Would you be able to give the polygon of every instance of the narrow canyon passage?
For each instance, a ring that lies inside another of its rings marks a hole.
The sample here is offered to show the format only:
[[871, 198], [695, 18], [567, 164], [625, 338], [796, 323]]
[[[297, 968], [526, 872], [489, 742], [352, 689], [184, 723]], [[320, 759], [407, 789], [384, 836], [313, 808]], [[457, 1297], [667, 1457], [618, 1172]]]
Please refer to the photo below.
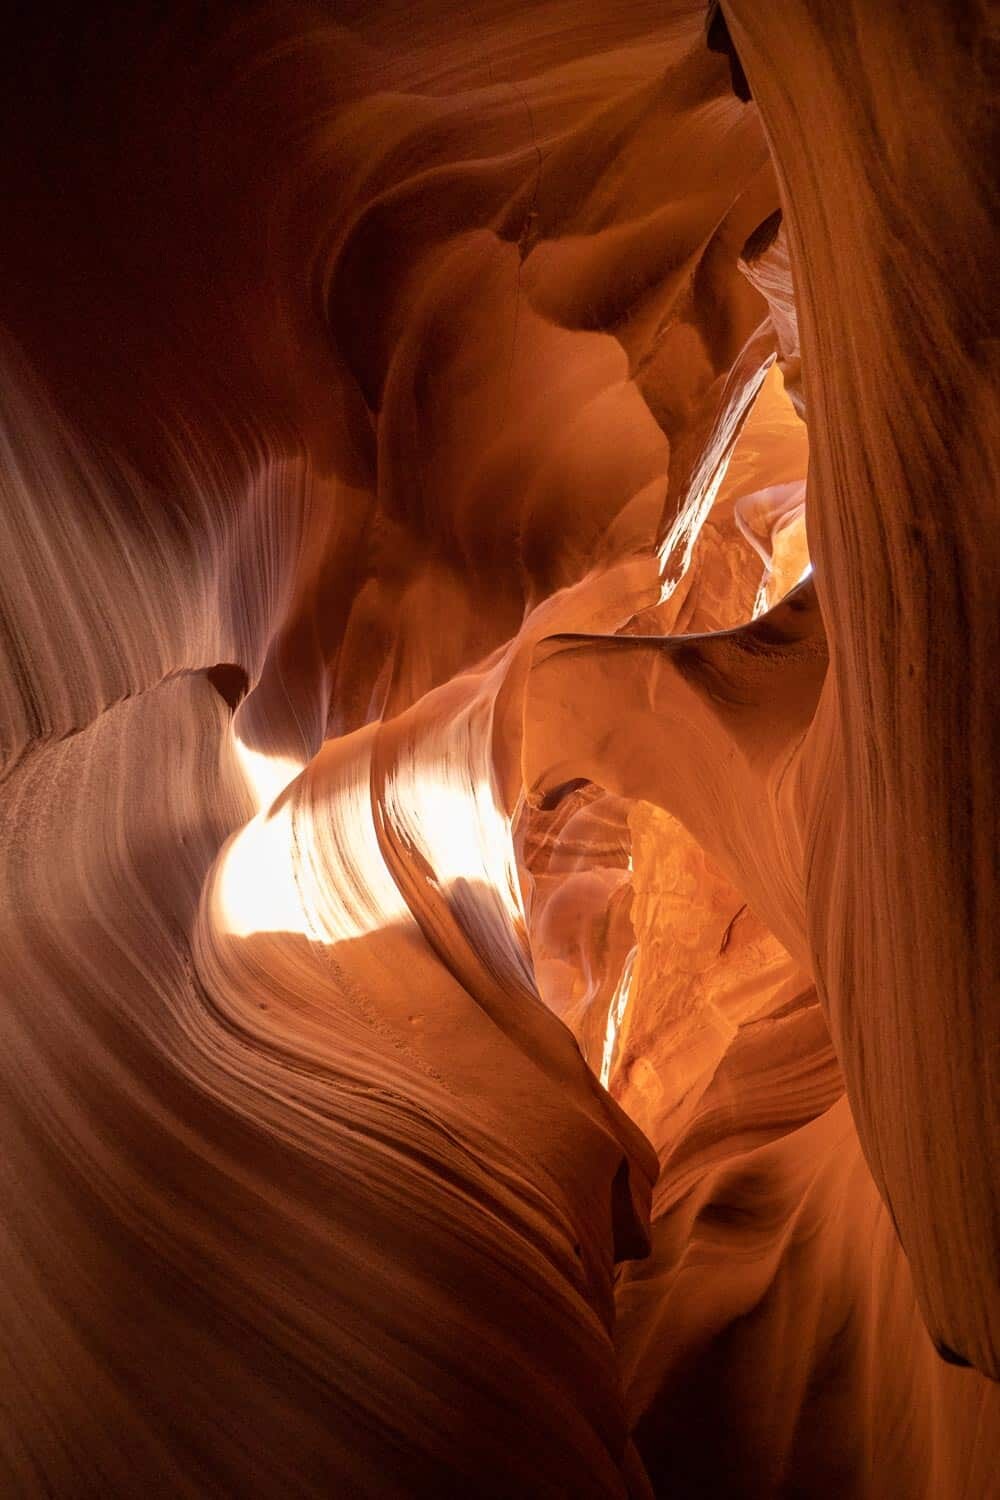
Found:
[[667, 1497], [985, 1500], [1000, 1496], [999, 747], [996, 22], [978, 1], [410, 0], [177, 0], [169, 5], [22, 15], [8, 38], [4, 78], [0, 463], [0, 1493], [14, 1497]]

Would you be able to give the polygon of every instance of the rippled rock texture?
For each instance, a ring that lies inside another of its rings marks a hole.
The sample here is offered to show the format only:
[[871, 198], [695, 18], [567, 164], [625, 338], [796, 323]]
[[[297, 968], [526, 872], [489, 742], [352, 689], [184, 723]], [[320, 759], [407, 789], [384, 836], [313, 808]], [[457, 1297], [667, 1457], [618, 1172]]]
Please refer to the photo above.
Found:
[[0, 922], [3, 985], [0, 1474], [9, 1496], [852, 1497], [977, 1500], [997, 1493], [1000, 1350], [997, 1075], [1000, 903], [995, 147], [995, 32], [979, 4], [634, 0], [329, 0], [329, 4], [187, 5], [26, 17], [8, 34], [3, 97]]

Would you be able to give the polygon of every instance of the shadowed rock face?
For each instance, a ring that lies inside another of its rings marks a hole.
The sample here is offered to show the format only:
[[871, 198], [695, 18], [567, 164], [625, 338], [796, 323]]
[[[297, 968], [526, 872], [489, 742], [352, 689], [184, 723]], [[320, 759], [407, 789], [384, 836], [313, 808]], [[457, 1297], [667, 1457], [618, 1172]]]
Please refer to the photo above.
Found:
[[0, 1489], [11, 1496], [817, 1496], [935, 1500], [996, 1494], [1000, 1317], [997, 1175], [998, 800], [996, 307], [990, 25], [977, 6], [678, 4], [417, 0], [417, 4], [190, 5], [21, 21], [6, 53], [0, 504], [0, 952], [1, 974]]

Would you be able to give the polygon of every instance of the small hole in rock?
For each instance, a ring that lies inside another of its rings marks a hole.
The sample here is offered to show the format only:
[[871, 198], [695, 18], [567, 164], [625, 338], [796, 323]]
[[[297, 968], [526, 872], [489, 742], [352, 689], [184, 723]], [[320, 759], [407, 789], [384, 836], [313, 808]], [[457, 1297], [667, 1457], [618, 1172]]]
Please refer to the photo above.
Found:
[[207, 670], [206, 675], [208, 680], [233, 712], [246, 694], [248, 687], [248, 676], [243, 667], [233, 663], [219, 663]]

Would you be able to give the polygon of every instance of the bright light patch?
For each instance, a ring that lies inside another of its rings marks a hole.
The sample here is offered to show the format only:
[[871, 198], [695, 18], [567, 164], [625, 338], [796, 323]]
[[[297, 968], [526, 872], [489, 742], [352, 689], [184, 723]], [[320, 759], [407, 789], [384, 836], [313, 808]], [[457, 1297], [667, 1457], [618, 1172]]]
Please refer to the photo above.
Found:
[[222, 928], [236, 936], [246, 937], [258, 932], [281, 931], [313, 936], [301, 901], [292, 864], [291, 806], [287, 805], [272, 817], [260, 813], [233, 838], [221, 855], [213, 891], [213, 908]]
[[616, 989], [609, 1007], [602, 1058], [600, 1077], [601, 1085], [608, 1088], [618, 1033], [627, 1009], [632, 985], [637, 948], [633, 947], [626, 960]]
[[236, 758], [256, 799], [259, 813], [269, 809], [281, 793], [303, 769], [303, 763], [286, 757], [266, 755], [247, 746], [235, 733], [232, 742]]
[[221, 928], [237, 936], [279, 931], [299, 933], [325, 945], [352, 940], [409, 916], [408, 909], [382, 857], [372, 817], [370, 785], [370, 737], [353, 747], [354, 752], [324, 758], [313, 772], [304, 798], [296, 788], [281, 807], [271, 812], [277, 798], [303, 770], [292, 760], [265, 757], [235, 740], [237, 755], [258, 800], [258, 814], [231, 840], [219, 859], [212, 897], [214, 911]]
[[412, 920], [411, 913], [383, 857], [373, 817], [371, 794], [371, 735], [354, 746], [354, 753], [329, 755], [313, 779], [309, 807], [296, 821], [296, 867], [312, 930], [322, 942], [330, 944], [349, 941], [401, 921]]
[[527, 942], [526, 923], [510, 826], [491, 772], [491, 709], [475, 698], [464, 709], [439, 724], [428, 726], [401, 748], [384, 788], [385, 813], [404, 843], [419, 853], [431, 871], [453, 914], [481, 958], [498, 978], [535, 990]]

